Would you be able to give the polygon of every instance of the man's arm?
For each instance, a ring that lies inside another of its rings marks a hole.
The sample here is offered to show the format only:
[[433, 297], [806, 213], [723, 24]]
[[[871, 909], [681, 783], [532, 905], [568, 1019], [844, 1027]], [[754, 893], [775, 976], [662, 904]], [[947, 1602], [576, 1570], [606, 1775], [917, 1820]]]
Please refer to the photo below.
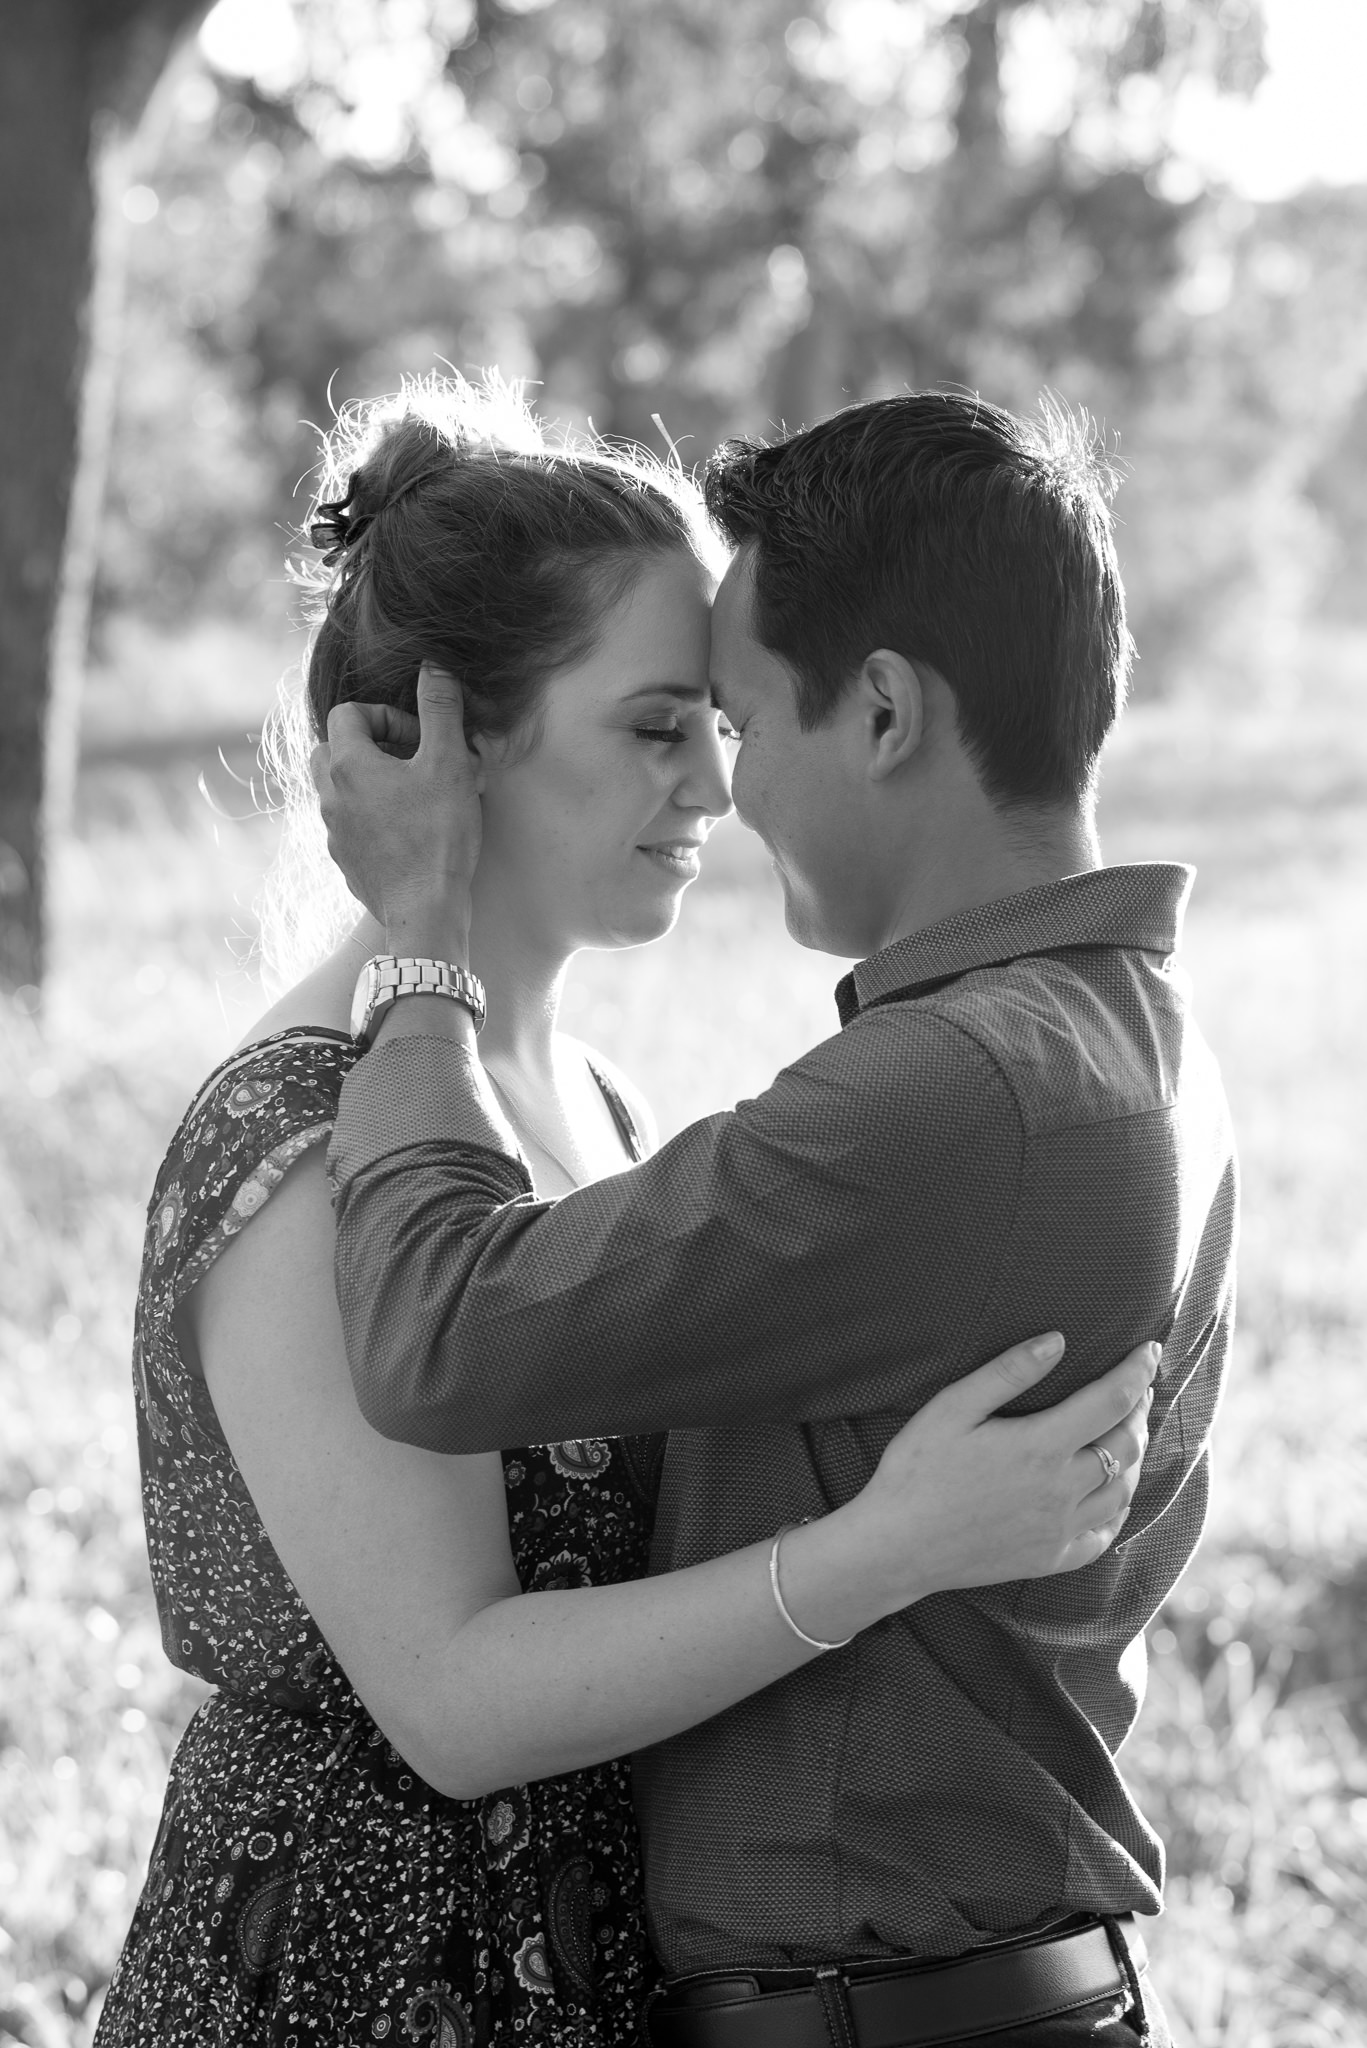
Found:
[[384, 1434], [458, 1454], [519, 1443], [773, 1418], [813, 1420], [880, 1410], [909, 1413], [978, 1360], [979, 1321], [1015, 1209], [1023, 1144], [1017, 1105], [994, 1063], [966, 1032], [928, 1010], [891, 1007], [866, 1016], [786, 1070], [761, 1097], [689, 1128], [645, 1164], [549, 1204], [535, 1202], [502, 1120], [487, 1106], [470, 1040], [415, 1035], [421, 997], [345, 1081], [330, 1159], [337, 1186], [337, 1286], [352, 1373], [364, 1414]]
[[[691, 1128], [639, 1169], [587, 1187], [552, 1207], [534, 1204], [512, 1137], [483, 1081], [470, 1018], [459, 1005], [422, 995], [393, 1005], [375, 1047], [344, 1085], [331, 1158], [337, 1189], [337, 1280], [347, 1351], [363, 1411], [381, 1431], [444, 1452], [767, 1416], [814, 1419], [882, 1408], [907, 1414], [978, 1360], [975, 1324], [990, 1291], [1014, 1207], [1022, 1153], [1018, 1107], [993, 1063], [966, 1033], [924, 1011], [879, 1010], [790, 1068], [757, 1100]], [[480, 766], [464, 740], [461, 693], [454, 680], [423, 664], [415, 720], [377, 706], [338, 705], [312, 762], [331, 848], [353, 891], [385, 925], [389, 950], [468, 963], [469, 893], [481, 841]], [[417, 750], [401, 762], [380, 749], [400, 742]]]

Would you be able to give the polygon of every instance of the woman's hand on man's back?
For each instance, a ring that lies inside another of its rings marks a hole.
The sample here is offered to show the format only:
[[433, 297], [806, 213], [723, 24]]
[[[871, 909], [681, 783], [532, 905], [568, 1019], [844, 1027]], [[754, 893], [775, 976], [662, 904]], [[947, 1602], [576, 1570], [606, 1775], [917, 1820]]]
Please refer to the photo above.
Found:
[[[890, 1611], [926, 1593], [1072, 1571], [1099, 1558], [1115, 1539], [1129, 1511], [1147, 1445], [1151, 1386], [1161, 1353], [1157, 1344], [1142, 1345], [1106, 1374], [1054, 1406], [1025, 1417], [1003, 1418], [995, 1412], [1043, 1378], [1062, 1356], [1064, 1340], [1056, 1334], [1020, 1344], [936, 1394], [891, 1440], [870, 1483], [851, 1505], [884, 1523], [884, 1536], [869, 1547], [892, 1577]], [[905, 1592], [898, 1599], [898, 1573], [905, 1573]]]

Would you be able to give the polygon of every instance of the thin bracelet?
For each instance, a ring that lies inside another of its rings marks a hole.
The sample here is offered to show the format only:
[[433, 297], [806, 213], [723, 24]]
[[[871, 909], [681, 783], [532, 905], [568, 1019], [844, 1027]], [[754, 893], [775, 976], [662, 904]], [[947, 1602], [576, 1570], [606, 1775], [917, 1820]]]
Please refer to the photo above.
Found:
[[822, 1641], [812, 1637], [800, 1628], [791, 1615], [784, 1601], [779, 1582], [779, 1560], [781, 1541], [794, 1525], [787, 1525], [775, 1536], [769, 1557], [769, 1573], [773, 1597], [779, 1614], [790, 1630], [806, 1645], [818, 1651], [825, 1652], [845, 1647], [854, 1640], [853, 1636], [837, 1642]]

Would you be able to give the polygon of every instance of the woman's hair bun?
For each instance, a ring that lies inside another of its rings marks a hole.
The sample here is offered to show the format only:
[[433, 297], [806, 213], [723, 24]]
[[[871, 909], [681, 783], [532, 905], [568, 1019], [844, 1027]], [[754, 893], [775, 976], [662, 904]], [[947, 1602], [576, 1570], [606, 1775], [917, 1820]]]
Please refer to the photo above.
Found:
[[337, 497], [318, 499], [306, 528], [310, 544], [321, 552], [324, 566], [332, 569], [381, 515], [423, 483], [450, 470], [468, 450], [468, 437], [458, 429], [444, 431], [430, 415], [411, 409], [374, 425], [359, 459], [346, 476], [345, 488]]

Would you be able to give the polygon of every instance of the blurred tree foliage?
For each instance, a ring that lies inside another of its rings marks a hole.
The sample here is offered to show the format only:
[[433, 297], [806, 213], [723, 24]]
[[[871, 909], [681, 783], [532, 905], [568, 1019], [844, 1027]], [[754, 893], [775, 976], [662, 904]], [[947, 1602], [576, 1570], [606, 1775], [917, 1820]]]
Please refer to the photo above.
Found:
[[1237, 92], [1261, 75], [1261, 20], [1242, 0], [974, 0], [828, 0], [798, 17], [780, 0], [291, 0], [294, 36], [239, 75], [189, 68], [144, 206], [104, 578], [105, 603], [153, 604], [169, 616], [212, 600], [240, 605], [274, 578], [317, 442], [304, 422], [445, 360], [538, 379], [546, 413], [659, 443], [657, 413], [691, 462], [726, 433], [800, 424], [853, 399], [916, 384], [960, 383], [1022, 408], [1047, 384], [1101, 417], [1133, 472], [1121, 498], [1122, 545], [1150, 689], [1220, 672], [1245, 683], [1276, 670], [1282, 642], [1312, 602], [1360, 603], [1350, 563], [1367, 521], [1358, 450], [1367, 442], [1367, 340], [1360, 317], [1367, 193], [1318, 194], [1260, 209], [1194, 187], [1165, 145], [1163, 110], [1194, 70]]

